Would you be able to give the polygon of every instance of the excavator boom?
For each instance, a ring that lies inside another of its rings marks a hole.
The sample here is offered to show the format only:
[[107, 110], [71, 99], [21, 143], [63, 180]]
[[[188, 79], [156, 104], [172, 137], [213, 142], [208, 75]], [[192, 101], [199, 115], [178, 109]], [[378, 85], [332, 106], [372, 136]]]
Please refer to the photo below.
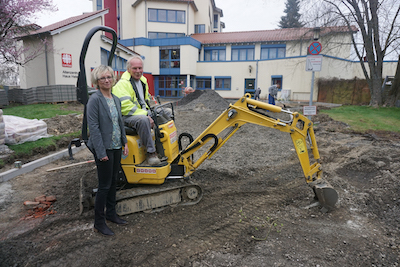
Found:
[[[332, 208], [337, 201], [338, 197], [337, 193], [329, 183], [322, 179], [322, 167], [320, 163], [320, 158], [313, 128], [313, 124], [308, 118], [297, 112], [293, 112], [274, 105], [251, 99], [250, 94], [246, 94], [234, 104], [230, 104], [229, 108], [222, 113], [219, 117], [179, 154], [179, 163], [185, 165], [185, 176], [188, 177], [207, 159], [212, 157], [242, 125], [249, 123], [263, 126], [275, 129], [290, 134], [307, 183], [312, 187], [322, 207], [328, 210]], [[193, 154], [207, 144], [211, 139], [214, 143], [195, 161], [193, 161]], [[286, 121], [272, 117], [272, 113], [285, 113], [290, 119]], [[309, 150], [311, 151], [313, 157], [310, 157]], [[312, 158], [313, 162], [309, 162]]]

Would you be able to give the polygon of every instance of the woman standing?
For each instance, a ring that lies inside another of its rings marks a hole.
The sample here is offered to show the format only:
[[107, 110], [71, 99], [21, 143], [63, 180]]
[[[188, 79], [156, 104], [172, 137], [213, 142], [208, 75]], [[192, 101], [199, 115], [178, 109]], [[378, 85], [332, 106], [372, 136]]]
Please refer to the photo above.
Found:
[[114, 83], [114, 73], [111, 67], [100, 65], [91, 72], [92, 83], [98, 90], [90, 96], [87, 106], [87, 117], [90, 136], [87, 145], [90, 150], [94, 155], [97, 168], [98, 184], [98, 191], [96, 195], [95, 206], [95, 215], [94, 230], [106, 235], [114, 235], [111, 229], [107, 227], [106, 220], [118, 224], [126, 224], [127, 222], [117, 216], [115, 208], [116, 202], [116, 183], [121, 159], [122, 147], [124, 156], [128, 156], [128, 145], [121, 113], [121, 103], [119, 99], [110, 92]]

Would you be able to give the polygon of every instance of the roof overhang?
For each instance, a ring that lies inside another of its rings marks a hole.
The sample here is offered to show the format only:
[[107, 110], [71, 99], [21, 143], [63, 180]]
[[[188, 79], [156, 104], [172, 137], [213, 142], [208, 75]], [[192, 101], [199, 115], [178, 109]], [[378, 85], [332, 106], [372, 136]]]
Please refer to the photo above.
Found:
[[[122, 51], [123, 51], [128, 54], [133, 56], [134, 55], [140, 55], [140, 54], [122, 45], [118, 43], [117, 46], [117, 51], [118, 49]], [[104, 35], [102, 35], [101, 38], [102, 41], [104, 42], [112, 45], [113, 43], [113, 41], [109, 38]]]

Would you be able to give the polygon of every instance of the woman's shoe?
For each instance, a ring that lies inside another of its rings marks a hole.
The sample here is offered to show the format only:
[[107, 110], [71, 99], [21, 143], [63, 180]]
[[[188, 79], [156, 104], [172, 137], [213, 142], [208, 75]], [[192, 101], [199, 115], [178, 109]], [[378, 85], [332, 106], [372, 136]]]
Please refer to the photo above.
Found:
[[111, 229], [110, 230], [106, 224], [100, 226], [94, 225], [94, 230], [95, 232], [99, 232], [104, 235], [109, 236], [113, 236], [114, 234]]
[[106, 218], [106, 220], [110, 221], [119, 225], [124, 225], [128, 223], [128, 222], [122, 219], [117, 216], [110, 218]]

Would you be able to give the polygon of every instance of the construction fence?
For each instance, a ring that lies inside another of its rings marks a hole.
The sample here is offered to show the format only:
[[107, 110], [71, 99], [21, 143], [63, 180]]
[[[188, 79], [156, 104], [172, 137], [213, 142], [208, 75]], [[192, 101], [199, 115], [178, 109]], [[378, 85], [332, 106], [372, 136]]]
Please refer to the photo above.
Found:
[[371, 98], [369, 88], [365, 79], [356, 79], [348, 80], [333, 78], [331, 79], [318, 79], [318, 102], [322, 102], [339, 104], [360, 105], [368, 105]]

